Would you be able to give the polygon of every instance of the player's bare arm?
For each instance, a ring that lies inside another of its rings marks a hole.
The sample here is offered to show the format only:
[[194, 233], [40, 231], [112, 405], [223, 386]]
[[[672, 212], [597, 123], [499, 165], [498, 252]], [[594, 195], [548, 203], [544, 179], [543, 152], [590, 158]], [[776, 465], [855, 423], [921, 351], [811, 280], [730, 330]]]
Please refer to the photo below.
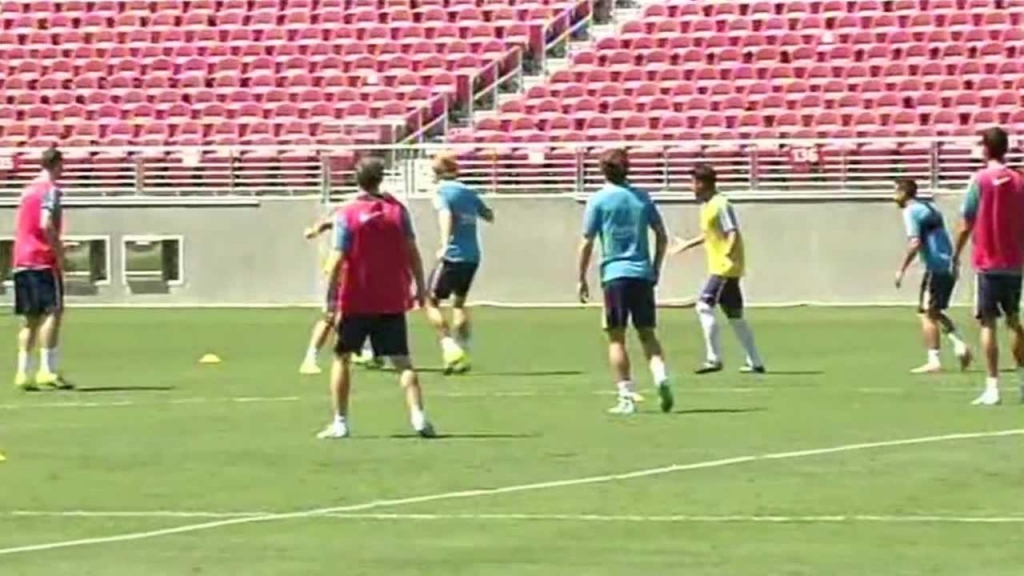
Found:
[[897, 271], [895, 277], [895, 285], [898, 290], [901, 286], [907, 270], [911, 264], [915, 259], [920, 251], [922, 246], [921, 240], [916, 237], [910, 239], [907, 245], [904, 256], [900, 266]]
[[421, 254], [416, 243], [415, 239], [410, 239], [408, 243], [410, 259], [410, 270], [412, 274], [414, 283], [414, 298], [418, 307], [424, 307], [424, 300], [426, 289], [424, 270]]
[[437, 258], [442, 259], [447, 252], [451, 243], [454, 226], [453, 213], [448, 208], [443, 208], [438, 211], [439, 227], [440, 231], [439, 236], [441, 240], [441, 245], [437, 253]]
[[655, 237], [655, 251], [653, 264], [656, 278], [660, 278], [661, 273], [668, 246], [668, 236], [663, 224], [659, 222], [651, 226]]
[[703, 235], [701, 235], [688, 240], [685, 240], [679, 237], [675, 237], [673, 240], [673, 246], [668, 252], [669, 255], [674, 256], [684, 253], [697, 247], [703, 244], [705, 240]]
[[307, 228], [304, 232], [304, 236], [307, 240], [311, 240], [321, 235], [332, 228], [334, 223], [334, 216], [327, 216], [320, 220], [315, 224]]
[[494, 213], [492, 209], [486, 205], [481, 203], [479, 214], [480, 218], [489, 223], [494, 223]]
[[339, 250], [332, 250], [325, 263], [323, 268], [323, 272], [328, 281], [328, 285], [335, 285], [337, 282], [338, 276], [340, 272], [342, 263], [344, 258], [343, 253]]
[[958, 272], [962, 253], [969, 241], [974, 227], [974, 222], [972, 219], [962, 218], [958, 226], [956, 235], [953, 259], [952, 260], [952, 268], [954, 273]]
[[64, 246], [60, 236], [60, 231], [54, 219], [52, 210], [44, 210], [42, 217], [42, 226], [46, 236], [48, 244], [52, 247], [57, 262], [62, 270], [64, 266]]
[[587, 281], [587, 277], [593, 253], [594, 243], [594, 239], [585, 237], [581, 242], [578, 251], [578, 277], [577, 294], [580, 302], [586, 304], [589, 299], [589, 286]]

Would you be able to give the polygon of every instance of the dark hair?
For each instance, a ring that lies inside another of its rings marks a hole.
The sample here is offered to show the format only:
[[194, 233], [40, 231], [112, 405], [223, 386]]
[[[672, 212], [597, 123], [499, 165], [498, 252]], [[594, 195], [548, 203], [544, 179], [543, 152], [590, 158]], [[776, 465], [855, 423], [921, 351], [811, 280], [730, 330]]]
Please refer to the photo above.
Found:
[[606, 180], [614, 184], [622, 185], [627, 182], [629, 171], [629, 161], [627, 152], [623, 149], [619, 148], [605, 151], [600, 156], [599, 161], [601, 171]]
[[698, 164], [693, 170], [691, 174], [694, 179], [699, 183], [711, 188], [715, 187], [717, 180], [717, 175], [714, 169], [710, 165], [704, 164]]
[[895, 182], [897, 189], [909, 198], [916, 198], [918, 193], [918, 187], [915, 180], [911, 178], [902, 177], [895, 180]]
[[42, 168], [48, 171], [52, 171], [61, 165], [63, 161], [63, 155], [55, 146], [51, 146], [44, 151], [41, 156], [41, 164]]
[[383, 161], [379, 158], [375, 157], [366, 157], [359, 160], [355, 169], [355, 176], [358, 186], [363, 190], [369, 192], [376, 192], [380, 186], [384, 179], [385, 166]]
[[1001, 161], [1005, 159], [1009, 149], [1009, 137], [1006, 131], [999, 127], [992, 127], [981, 132], [982, 144], [989, 158]]

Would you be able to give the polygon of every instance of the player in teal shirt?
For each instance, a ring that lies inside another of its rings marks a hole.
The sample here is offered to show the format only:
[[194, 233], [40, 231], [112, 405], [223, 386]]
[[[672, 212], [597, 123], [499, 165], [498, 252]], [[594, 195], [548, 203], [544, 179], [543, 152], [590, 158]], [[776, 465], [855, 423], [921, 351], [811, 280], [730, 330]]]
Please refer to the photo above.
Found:
[[[618, 149], [605, 152], [599, 160], [607, 184], [588, 201], [584, 215], [583, 238], [579, 253], [578, 270], [579, 275], [578, 294], [581, 302], [586, 303], [589, 298], [587, 276], [595, 242], [599, 239], [602, 251], [601, 278], [604, 295], [604, 325], [609, 342], [609, 359], [617, 379], [618, 404], [610, 410], [615, 414], [633, 414], [638, 397], [633, 390], [630, 363], [625, 342], [626, 329], [631, 320], [639, 336], [661, 399], [661, 407], [664, 412], [670, 412], [674, 402], [668, 379], [661, 345], [656, 334], [656, 308], [654, 290], [666, 251], [667, 236], [660, 213], [647, 193], [632, 186], [628, 181], [629, 163], [626, 151]], [[653, 232], [656, 240], [653, 261], [650, 253], [649, 232]]]
[[927, 363], [911, 371], [916, 374], [941, 372], [940, 331], [945, 333], [952, 344], [963, 370], [971, 364], [972, 354], [957, 332], [956, 326], [946, 314], [956, 282], [956, 276], [952, 270], [953, 248], [942, 213], [930, 202], [918, 198], [917, 184], [911, 179], [898, 179], [896, 183], [895, 199], [903, 214], [908, 243], [904, 257], [896, 274], [896, 288], [901, 286], [907, 269], [918, 256], [925, 268], [919, 295], [919, 311], [922, 321], [922, 329], [927, 348]]
[[[426, 305], [428, 317], [435, 328], [440, 339], [445, 370], [446, 374], [466, 372], [471, 368], [467, 352], [471, 338], [471, 322], [465, 303], [481, 260], [481, 252], [478, 234], [478, 219], [493, 222], [494, 214], [473, 189], [458, 180], [459, 168], [456, 156], [443, 152], [435, 158], [433, 167], [438, 186], [434, 202], [439, 218], [441, 245], [437, 255], [438, 261], [430, 276]], [[440, 309], [440, 302], [453, 298], [452, 329]]]

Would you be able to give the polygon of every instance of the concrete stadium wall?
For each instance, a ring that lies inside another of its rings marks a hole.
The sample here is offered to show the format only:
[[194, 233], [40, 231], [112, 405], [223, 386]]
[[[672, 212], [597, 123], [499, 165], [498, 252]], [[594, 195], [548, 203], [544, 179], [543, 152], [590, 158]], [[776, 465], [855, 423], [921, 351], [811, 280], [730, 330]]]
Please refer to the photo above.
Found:
[[[299, 305], [320, 303], [322, 287], [318, 275], [318, 249], [301, 239], [301, 230], [323, 212], [317, 199], [228, 202], [223, 205], [142, 205], [128, 201], [121, 206], [79, 204], [68, 206], [68, 235], [108, 235], [111, 240], [111, 281], [90, 296], [70, 296], [71, 303], [159, 305]], [[882, 304], [915, 302], [917, 295], [916, 274], [900, 292], [893, 287], [893, 274], [900, 260], [905, 240], [900, 215], [890, 201], [761, 201], [736, 204], [748, 251], [747, 295], [752, 304], [818, 303], [829, 304]], [[537, 303], [570, 304], [574, 302], [576, 254], [583, 204], [567, 198], [490, 198], [498, 223], [482, 229], [485, 258], [474, 294], [477, 301], [517, 304]], [[122, 237], [139, 234], [184, 235], [184, 283], [159, 294], [133, 294], [121, 276]], [[705, 274], [703, 255], [699, 250], [669, 262], [658, 295], [664, 301], [684, 301], [695, 296]], [[429, 200], [411, 200], [410, 204], [424, 257], [432, 262], [437, 247], [436, 222]], [[669, 203], [660, 205], [671, 232], [685, 237], [697, 232], [697, 206], [691, 203]], [[939, 202], [951, 224], [955, 221], [957, 198], [945, 197]], [[969, 282], [956, 295], [961, 304], [970, 300]], [[13, 205], [0, 207], [8, 222], [13, 222]], [[10, 289], [2, 295], [9, 302]]]

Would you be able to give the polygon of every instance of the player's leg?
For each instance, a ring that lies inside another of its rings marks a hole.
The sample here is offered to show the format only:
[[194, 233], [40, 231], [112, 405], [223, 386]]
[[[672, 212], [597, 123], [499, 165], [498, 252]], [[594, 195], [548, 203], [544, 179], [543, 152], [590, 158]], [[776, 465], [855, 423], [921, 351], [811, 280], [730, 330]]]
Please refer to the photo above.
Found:
[[636, 410], [636, 397], [631, 376], [631, 367], [626, 344], [626, 330], [630, 316], [626, 293], [626, 280], [618, 279], [606, 283], [603, 288], [604, 296], [604, 312], [603, 325], [608, 342], [608, 359], [617, 391], [617, 404], [608, 411], [614, 414], [633, 414]]
[[674, 399], [669, 381], [662, 345], [656, 334], [657, 316], [657, 311], [654, 293], [654, 287], [652, 283], [637, 281], [631, 285], [630, 301], [633, 324], [636, 330], [651, 371], [654, 382], [659, 395], [662, 412], [670, 412], [674, 405]]
[[936, 275], [927, 271], [923, 276], [920, 288], [918, 311], [921, 323], [922, 340], [926, 350], [926, 362], [922, 365], [911, 370], [911, 374], [925, 374], [941, 372], [941, 362], [938, 317], [940, 311], [935, 304]]
[[64, 380], [60, 374], [58, 362], [58, 355], [63, 317], [63, 287], [59, 276], [52, 271], [32, 271], [39, 272], [37, 276], [41, 307], [44, 312], [38, 331], [38, 337], [40, 349], [40, 366], [36, 376], [36, 384], [47, 386], [59, 389], [70, 389], [74, 386]]
[[718, 304], [720, 295], [726, 281], [722, 276], [711, 275], [705, 283], [698, 298], [696, 306], [696, 311], [702, 330], [706, 347], [706, 358], [702, 366], [694, 372], [699, 375], [721, 371], [723, 367], [721, 350], [720, 331], [715, 314], [715, 308]]
[[24, 323], [18, 334], [18, 344], [17, 369], [14, 381], [15, 385], [24, 390], [32, 391], [39, 390], [34, 381], [30, 378], [30, 373], [33, 369], [32, 353], [37, 344], [38, 329], [42, 319], [41, 310], [32, 281], [32, 275], [30, 270], [19, 270], [14, 273], [13, 278], [15, 294], [14, 310], [15, 314], [24, 318]]
[[330, 379], [330, 390], [332, 406], [332, 420], [323, 431], [318, 434], [319, 439], [334, 439], [347, 437], [350, 432], [348, 417], [351, 385], [351, 355], [360, 350], [369, 333], [370, 323], [367, 317], [354, 315], [341, 319], [337, 325], [337, 335]]
[[1010, 340], [1011, 350], [1015, 361], [1021, 402], [1024, 402], [1024, 329], [1021, 324], [1020, 319], [1021, 282], [1021, 276], [1006, 276], [1007, 285], [1006, 298], [1003, 307], [1006, 317], [1007, 326], [1010, 332]]
[[753, 333], [744, 315], [744, 301], [739, 278], [727, 278], [721, 292], [719, 303], [728, 319], [737, 338], [744, 349], [746, 362], [740, 371], [748, 373], [765, 373], [765, 367], [757, 349]]
[[318, 357], [320, 351], [326, 343], [330, 335], [334, 328], [335, 320], [333, 313], [329, 312], [325, 312], [317, 321], [314, 325], [311, 332], [308, 346], [302, 363], [299, 370], [300, 374], [311, 375], [321, 374], [321, 370], [318, 364]]
[[[974, 359], [970, 349], [960, 336], [955, 324], [946, 313], [950, 305], [956, 282], [955, 276], [951, 274], [943, 274], [941, 275], [932, 275], [931, 286], [928, 305], [930, 310], [934, 311], [935, 321], [941, 333], [946, 335], [959, 361], [961, 370], [966, 370]], [[937, 334], [935, 342], [936, 346], [939, 338]]]
[[17, 368], [15, 379], [15, 386], [27, 391], [35, 391], [39, 389], [30, 375], [33, 370], [32, 361], [32, 351], [36, 347], [38, 330], [42, 319], [38, 316], [25, 316], [23, 325], [18, 334], [18, 345]]
[[449, 265], [446, 261], [440, 261], [430, 275], [427, 298], [425, 300], [425, 305], [427, 317], [437, 333], [441, 346], [445, 373], [450, 374], [454, 372], [459, 364], [465, 360], [465, 352], [452, 336], [449, 325], [440, 308], [440, 304], [451, 296], [453, 291], [451, 272]]
[[400, 373], [399, 380], [404, 393], [412, 427], [421, 436], [427, 438], [433, 437], [437, 434], [426, 416], [422, 390], [417, 373], [413, 366], [409, 352], [407, 323], [405, 314], [379, 316], [370, 335], [375, 350], [382, 356], [389, 357], [396, 370]]
[[466, 305], [467, 301], [478, 267], [477, 263], [459, 263], [454, 277], [453, 296], [452, 326], [454, 330], [456, 340], [467, 353], [470, 348], [472, 336], [472, 330], [470, 314]]
[[981, 273], [977, 276], [976, 305], [976, 315], [980, 324], [980, 342], [986, 362], [986, 377], [984, 390], [980, 396], [974, 400], [973, 405], [992, 405], [999, 404], [1001, 400], [999, 388], [999, 368], [998, 364], [999, 354], [996, 326], [1001, 313], [1000, 307], [1002, 286], [998, 276]]

